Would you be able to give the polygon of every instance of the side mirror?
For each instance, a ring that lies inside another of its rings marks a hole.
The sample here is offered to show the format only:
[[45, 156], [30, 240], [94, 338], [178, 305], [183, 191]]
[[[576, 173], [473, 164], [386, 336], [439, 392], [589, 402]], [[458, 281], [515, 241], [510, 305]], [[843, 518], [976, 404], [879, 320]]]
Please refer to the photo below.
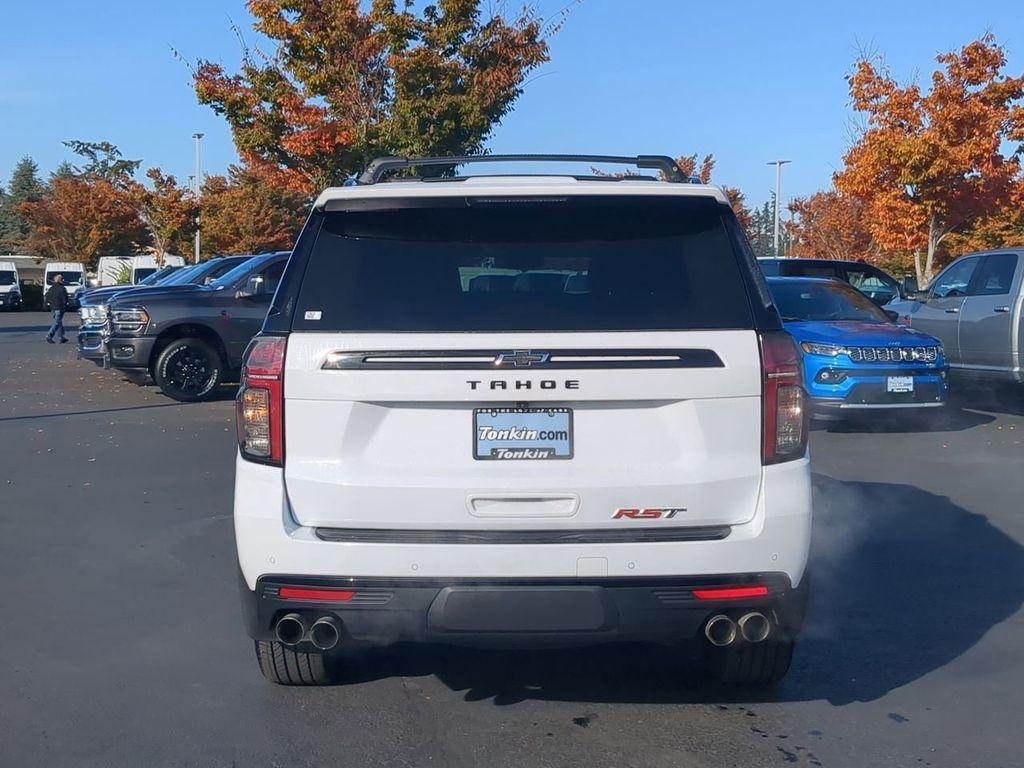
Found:
[[911, 297], [916, 301], [921, 302], [926, 302], [929, 296], [929, 291], [925, 289], [919, 289], [914, 292]]
[[905, 276], [902, 281], [902, 291], [905, 296], [909, 297], [915, 295], [919, 289], [918, 283], [916, 277], [912, 276]]
[[258, 295], [262, 293], [263, 278], [258, 275], [253, 275], [248, 278], [242, 288], [236, 292], [236, 298], [250, 298]]
[[899, 318], [899, 313], [894, 310], [883, 310], [884, 313], [889, 320], [893, 322], [897, 322]]

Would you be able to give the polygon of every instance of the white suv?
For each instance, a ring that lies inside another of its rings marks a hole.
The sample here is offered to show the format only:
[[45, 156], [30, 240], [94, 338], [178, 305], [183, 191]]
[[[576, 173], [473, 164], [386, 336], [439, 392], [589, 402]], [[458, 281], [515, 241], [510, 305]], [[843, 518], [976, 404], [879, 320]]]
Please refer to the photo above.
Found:
[[[295, 247], [260, 335], [250, 344], [238, 399], [238, 452], [234, 518], [247, 626], [265, 677], [282, 684], [330, 683], [360, 645], [406, 640], [499, 646], [548, 646], [628, 640], [697, 641], [706, 648], [710, 670], [724, 681], [774, 683], [787, 671], [806, 603], [811, 501], [806, 418], [798, 352], [780, 322], [752, 253], [721, 189], [686, 180], [668, 157], [492, 156], [481, 158], [380, 159], [354, 184], [322, 192]], [[394, 169], [503, 159], [613, 161], [661, 171], [656, 176], [449, 176], [381, 182]]]

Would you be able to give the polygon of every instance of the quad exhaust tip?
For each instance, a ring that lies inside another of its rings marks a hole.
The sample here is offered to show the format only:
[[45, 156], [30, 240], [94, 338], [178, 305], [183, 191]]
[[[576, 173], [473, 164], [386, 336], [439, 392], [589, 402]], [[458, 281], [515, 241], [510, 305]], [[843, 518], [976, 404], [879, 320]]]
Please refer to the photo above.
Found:
[[275, 627], [275, 633], [278, 640], [283, 644], [289, 646], [294, 646], [301, 642], [307, 633], [307, 626], [305, 621], [301, 615], [296, 613], [289, 613], [279, 619]]
[[719, 614], [710, 618], [705, 626], [705, 634], [709, 642], [716, 647], [721, 647], [728, 646], [737, 640], [737, 625], [732, 619], [723, 614]]
[[312, 626], [309, 635], [311, 643], [318, 649], [324, 651], [330, 650], [336, 646], [340, 639], [340, 628], [338, 622], [332, 617], [327, 616], [319, 618]]
[[768, 638], [771, 630], [771, 625], [769, 619], [761, 612], [754, 611], [743, 615], [737, 622], [740, 632], [744, 640], [751, 643], [757, 643], [762, 642]]

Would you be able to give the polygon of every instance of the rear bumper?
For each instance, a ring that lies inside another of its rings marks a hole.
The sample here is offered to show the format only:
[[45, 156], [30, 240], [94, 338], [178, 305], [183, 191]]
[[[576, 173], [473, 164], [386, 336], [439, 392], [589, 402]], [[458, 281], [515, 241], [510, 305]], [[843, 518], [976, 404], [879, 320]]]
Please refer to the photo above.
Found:
[[[506, 647], [554, 647], [621, 641], [673, 642], [698, 637], [709, 618], [722, 612], [736, 619], [749, 610], [758, 610], [770, 617], [777, 632], [793, 637], [799, 632], [807, 605], [807, 580], [794, 590], [785, 574], [769, 573], [650, 579], [458, 580], [312, 578], [281, 575], [261, 576], [254, 591], [242, 584], [243, 610], [247, 632], [256, 640], [273, 640], [276, 621], [285, 613], [300, 613], [309, 624], [327, 615], [340, 622], [346, 643], [358, 645], [377, 645], [406, 641]], [[694, 589], [741, 584], [768, 586], [768, 596], [735, 600], [701, 600], [694, 596]], [[340, 590], [349, 598], [344, 601], [282, 599], [280, 589], [285, 586]]]
[[805, 459], [764, 467], [761, 492], [754, 514], [747, 522], [730, 526], [727, 537], [708, 540], [607, 542], [522, 543], [328, 541], [318, 537], [316, 529], [295, 524], [284, 487], [283, 469], [237, 459], [234, 498], [234, 525], [239, 564], [248, 591], [255, 591], [260, 580], [278, 574], [311, 579], [381, 579], [393, 582], [413, 578], [439, 584], [501, 580], [540, 580], [546, 584], [589, 580], [646, 579], [659, 583], [682, 577], [719, 577], [723, 574], [783, 573], [793, 588], [801, 583], [808, 556], [811, 525], [811, 497], [809, 459]]

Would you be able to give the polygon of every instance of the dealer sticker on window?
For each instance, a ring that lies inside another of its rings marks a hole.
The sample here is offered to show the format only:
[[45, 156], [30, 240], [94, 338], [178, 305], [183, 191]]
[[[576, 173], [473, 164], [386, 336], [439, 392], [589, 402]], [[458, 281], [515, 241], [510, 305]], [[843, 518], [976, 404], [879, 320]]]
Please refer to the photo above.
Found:
[[571, 408], [477, 408], [473, 412], [474, 458], [480, 460], [530, 460], [571, 459], [573, 455], [573, 425]]

